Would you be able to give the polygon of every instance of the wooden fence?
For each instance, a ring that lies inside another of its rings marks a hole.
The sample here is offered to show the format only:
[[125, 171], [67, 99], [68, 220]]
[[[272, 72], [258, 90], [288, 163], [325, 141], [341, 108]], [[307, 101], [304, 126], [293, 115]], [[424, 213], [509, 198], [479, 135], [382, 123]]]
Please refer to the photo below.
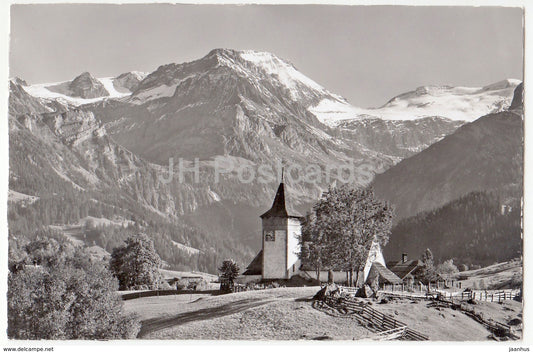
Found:
[[[406, 291], [419, 292], [428, 291], [428, 286], [421, 283], [402, 283], [400, 284], [384, 284], [379, 287], [383, 290], [392, 292], [399, 291]], [[446, 289], [462, 289], [462, 282], [455, 280], [441, 280], [429, 284], [429, 291], [441, 290]]]
[[470, 300], [470, 299], [482, 301], [499, 302], [506, 300], [512, 300], [516, 298], [521, 296], [521, 290], [501, 290], [497, 291], [464, 291], [454, 295], [453, 294], [449, 295], [444, 294], [444, 298], [455, 298], [463, 300]]
[[344, 298], [339, 299], [330, 297], [327, 297], [324, 302], [330, 306], [340, 310], [344, 310], [358, 316], [361, 322], [365, 322], [367, 326], [373, 328], [377, 333], [385, 332], [389, 334], [396, 333], [397, 329], [402, 328], [403, 332], [404, 333], [397, 337], [402, 340], [422, 341], [430, 339], [428, 337], [407, 327], [407, 325], [397, 320], [393, 317], [382, 313], [372, 308], [366, 303]]
[[506, 300], [512, 300], [518, 297], [521, 297], [521, 290], [501, 290], [495, 291], [491, 290], [481, 291], [482, 290], [470, 291], [459, 291], [453, 292], [441, 290], [423, 291], [400, 291], [402, 290], [391, 291], [383, 289], [377, 292], [384, 295], [401, 298], [424, 299], [434, 299], [440, 297], [451, 300], [469, 300], [471, 299], [480, 301], [499, 302]]

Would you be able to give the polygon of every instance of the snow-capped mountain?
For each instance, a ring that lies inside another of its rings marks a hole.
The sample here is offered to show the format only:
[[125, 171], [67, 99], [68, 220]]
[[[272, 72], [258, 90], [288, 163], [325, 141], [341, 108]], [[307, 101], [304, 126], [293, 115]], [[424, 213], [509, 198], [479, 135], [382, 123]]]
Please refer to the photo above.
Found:
[[244, 51], [238, 51], [227, 49], [214, 49], [203, 58], [189, 63], [179, 64], [171, 64], [162, 66], [146, 78], [132, 96], [132, 101], [144, 102], [154, 99], [173, 96], [177, 87], [187, 80], [202, 72], [207, 68], [218, 67], [230, 70], [236, 75], [246, 79], [256, 88], [262, 91], [267, 96], [271, 95], [273, 89], [280, 91], [290, 100], [306, 106], [310, 106], [323, 99], [338, 99], [345, 102], [341, 97], [331, 93], [321, 86], [300, 72], [290, 63], [268, 52], [260, 52], [248, 50]]
[[324, 99], [315, 106], [309, 108], [321, 121], [331, 126], [336, 126], [345, 122], [362, 118], [377, 118], [387, 120], [414, 120], [429, 117], [442, 117], [457, 121], [472, 121], [485, 114], [501, 111], [510, 105], [513, 95], [514, 89], [521, 81], [513, 79], [508, 79], [483, 87], [423, 86], [409, 92], [396, 96], [380, 108], [370, 109], [365, 109], [352, 106], [337, 99]]
[[[290, 63], [268, 52], [247, 51], [238, 51], [226, 49], [214, 49], [204, 58], [189, 63], [163, 65], [151, 74], [135, 71], [124, 73], [116, 77], [94, 78], [86, 72], [71, 81], [30, 85], [25, 86], [26, 91], [36, 97], [52, 99], [63, 99], [72, 104], [79, 105], [97, 102], [105, 99], [129, 97], [130, 102], [140, 104], [153, 100], [173, 96], [179, 86], [203, 70], [202, 65], [216, 65], [227, 68], [242, 77], [246, 77], [254, 87], [259, 88], [268, 97], [270, 88], [275, 88], [283, 92], [286, 99], [303, 107], [321, 122], [331, 127], [336, 127], [351, 121], [365, 119], [404, 120], [413, 120], [430, 117], [441, 117], [456, 121], [472, 121], [481, 116], [502, 110], [510, 105], [514, 89], [521, 81], [513, 79], [508, 79], [481, 87], [424, 86], [395, 97], [379, 108], [362, 108], [351, 105], [346, 99], [329, 91], [299, 71]], [[265, 85], [267, 81], [272, 87]]]
[[89, 72], [85, 72], [75, 78], [71, 81], [35, 84], [31, 85], [25, 84], [21, 84], [26, 92], [35, 97], [44, 99], [61, 101], [70, 104], [80, 106], [78, 105], [88, 104], [104, 100], [120, 98], [130, 96], [132, 91], [147, 74], [142, 72], [132, 71], [120, 75], [116, 77], [94, 78]]

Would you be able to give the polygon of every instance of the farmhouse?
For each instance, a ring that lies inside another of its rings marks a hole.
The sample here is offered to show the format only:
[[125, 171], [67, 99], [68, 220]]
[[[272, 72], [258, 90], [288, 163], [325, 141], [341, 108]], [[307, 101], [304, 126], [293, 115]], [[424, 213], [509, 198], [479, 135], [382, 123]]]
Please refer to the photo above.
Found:
[[423, 265], [422, 261], [418, 260], [408, 260], [406, 253], [403, 253], [401, 260], [397, 261], [391, 261], [387, 263], [388, 268], [406, 284], [411, 284], [417, 281], [421, 273]]
[[[260, 216], [262, 220], [262, 248], [239, 279], [241, 283], [271, 280], [288, 280], [297, 275], [309, 279], [317, 279], [316, 271], [303, 266], [298, 256], [301, 250], [298, 239], [301, 233], [301, 223], [304, 217], [291, 207], [285, 196], [285, 187], [283, 179], [277, 190], [271, 209]], [[396, 284], [402, 280], [387, 268], [379, 243], [375, 240], [371, 245], [361, 277], [363, 283], [367, 281]], [[334, 282], [347, 282], [346, 271], [334, 271]], [[325, 281], [328, 275], [327, 270], [320, 272], [320, 280]]]

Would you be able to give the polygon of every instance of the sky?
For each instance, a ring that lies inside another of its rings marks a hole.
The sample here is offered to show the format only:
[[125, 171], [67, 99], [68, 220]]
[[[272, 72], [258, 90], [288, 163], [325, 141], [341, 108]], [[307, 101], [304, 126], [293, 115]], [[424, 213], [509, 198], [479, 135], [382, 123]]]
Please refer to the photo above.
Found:
[[330, 91], [346, 98], [353, 105], [363, 107], [378, 107], [397, 95], [425, 85], [482, 86], [508, 78], [523, 79], [523, 13], [521, 8], [486, 7], [347, 6], [321, 5], [201, 5], [139, 4], [118, 5], [100, 4], [60, 4], [38, 5], [11, 5], [10, 76], [21, 77], [31, 84], [69, 80], [86, 71], [97, 77], [109, 77], [133, 70], [151, 72], [162, 64], [186, 62], [201, 58], [214, 48], [247, 49], [269, 51], [290, 62], [300, 71]]

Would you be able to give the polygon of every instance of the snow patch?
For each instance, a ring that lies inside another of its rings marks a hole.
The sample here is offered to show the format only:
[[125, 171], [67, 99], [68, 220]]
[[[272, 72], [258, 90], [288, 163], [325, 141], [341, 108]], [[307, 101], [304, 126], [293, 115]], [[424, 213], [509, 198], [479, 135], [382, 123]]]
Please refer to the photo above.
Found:
[[142, 91], [138, 93], [132, 98], [132, 102], [135, 102], [139, 101], [143, 103], [147, 101], [165, 97], [171, 97], [174, 95], [176, 88], [179, 84], [173, 84], [169, 86], [163, 84], [153, 88]]
[[50, 83], [38, 84], [27, 86], [22, 87], [26, 92], [34, 97], [39, 98], [53, 100], [57, 100], [61, 102], [68, 103], [78, 106], [81, 105], [100, 101], [104, 99], [104, 97], [86, 99], [78, 97], [72, 97], [59, 93], [53, 92], [47, 89], [47, 87], [64, 83], [66, 82], [58, 82], [54, 83]]
[[322, 123], [334, 127], [344, 121], [367, 118], [377, 118], [387, 120], [414, 120], [429, 117], [442, 117], [457, 121], [473, 121], [482, 116], [505, 109], [509, 106], [512, 100], [515, 88], [521, 81], [509, 79], [483, 88], [475, 87], [464, 87], [432, 86], [420, 87], [413, 91], [397, 96], [380, 108], [371, 108], [367, 109], [355, 107], [345, 102], [329, 98], [324, 99], [314, 106], [309, 106], [308, 111], [314, 114]]
[[113, 83], [114, 79], [113, 77], [108, 77], [104, 78], [100, 78], [96, 79], [99, 80], [110, 95], [106, 98], [120, 98], [125, 97], [131, 95], [131, 91], [130, 93], [122, 93], [116, 90], [116, 89]]
[[279, 80], [289, 91], [293, 99], [300, 97], [299, 83], [326, 95], [328, 92], [320, 85], [297, 70], [291, 65], [270, 53], [266, 52], [242, 51], [240, 53], [240, 57], [245, 60], [252, 63], [263, 70], [268, 74], [277, 76]]
[[131, 93], [122, 93], [117, 91], [114, 86], [113, 83], [114, 78], [110, 77], [96, 79], [104, 85], [104, 87], [109, 94], [109, 96], [88, 99], [77, 97], [73, 97], [63, 94], [51, 91], [47, 87], [53, 86], [70, 82], [68, 81], [45, 83], [23, 86], [22, 87], [26, 92], [34, 97], [44, 99], [58, 100], [58, 101], [72, 104], [77, 106], [102, 101], [111, 98], [111, 99], [122, 98], [131, 95]]

